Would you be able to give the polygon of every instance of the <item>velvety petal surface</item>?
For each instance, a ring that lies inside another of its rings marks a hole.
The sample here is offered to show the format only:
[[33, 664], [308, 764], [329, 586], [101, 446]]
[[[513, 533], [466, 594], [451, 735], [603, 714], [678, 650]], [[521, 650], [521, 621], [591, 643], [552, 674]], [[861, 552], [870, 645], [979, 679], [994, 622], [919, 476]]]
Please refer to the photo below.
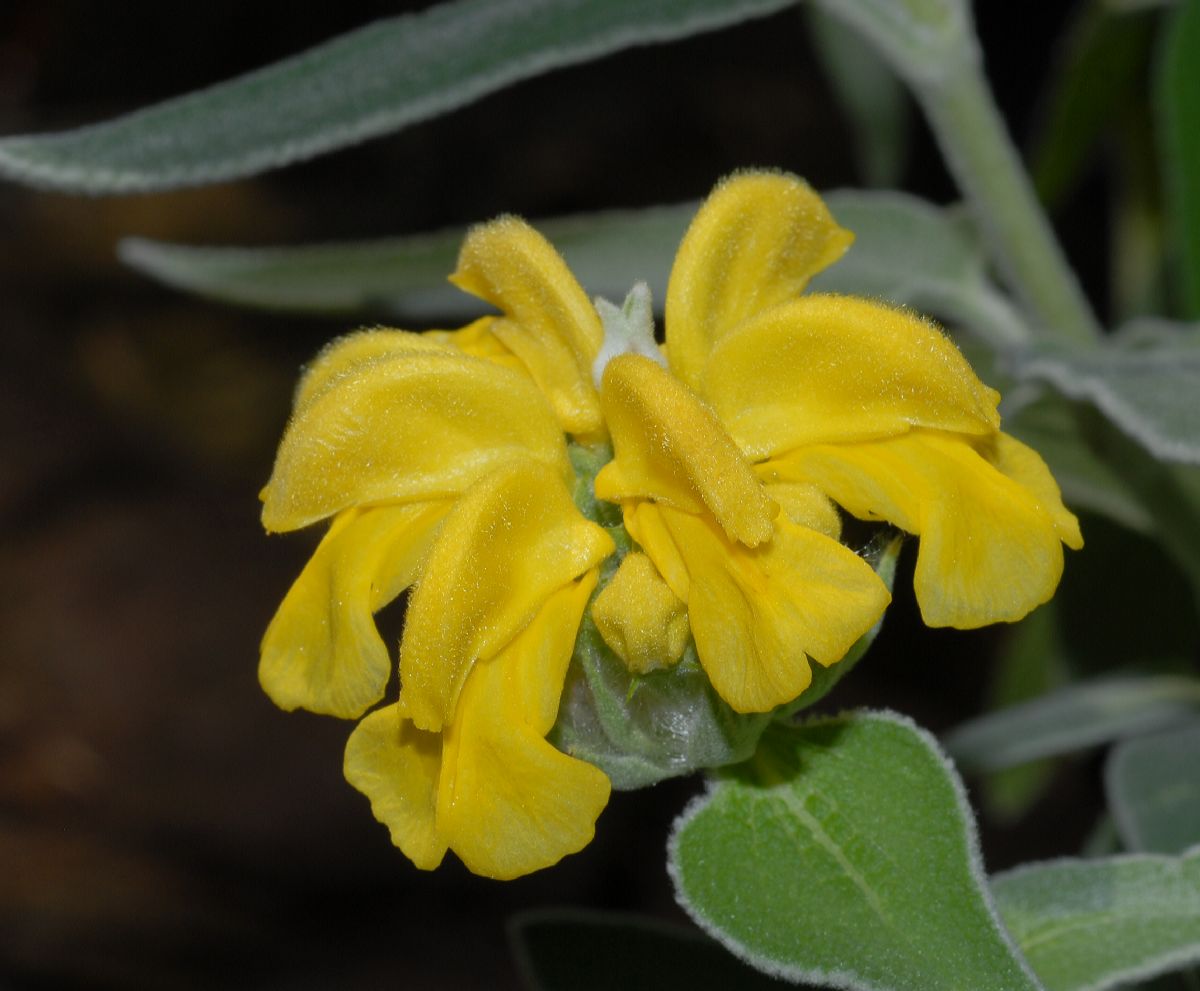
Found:
[[1062, 574], [1063, 556], [1059, 531], [1061, 502], [1052, 510], [1043, 505], [1047, 492], [1034, 492], [993, 466], [964, 438], [916, 430], [898, 438], [858, 444], [813, 446], [796, 451], [777, 462], [780, 472], [815, 484], [849, 512], [863, 519], [885, 519], [920, 538], [914, 585], [925, 624], [966, 629], [1003, 621], [1016, 621], [1052, 596]]
[[464, 680], [476, 661], [493, 656], [533, 619], [552, 594], [598, 564], [615, 549], [605, 530], [581, 516], [560, 476], [542, 464], [526, 459], [484, 478], [462, 496], [445, 519], [410, 602], [400, 652], [401, 710], [421, 728], [434, 732], [452, 720]]
[[572, 478], [562, 433], [544, 398], [528, 376], [439, 345], [409, 347], [355, 364], [295, 410], [279, 448], [272, 476], [264, 491], [263, 524], [270, 531], [294, 530], [357, 504], [427, 501], [458, 494], [488, 473], [517, 459], [532, 458], [553, 468], [565, 482]]
[[533, 621], [496, 655], [476, 664], [463, 689], [456, 716], [446, 731], [437, 809], [438, 828], [456, 853], [475, 874], [507, 880], [546, 867], [583, 848], [594, 836], [594, 824], [611, 794], [608, 777], [594, 766], [561, 753], [544, 739], [553, 725], [582, 613], [596, 580], [594, 572], [552, 594]]
[[685, 650], [690, 632], [685, 604], [669, 587], [645, 553], [633, 552], [626, 555], [616, 573], [597, 596], [591, 611], [592, 618], [605, 643], [623, 660], [630, 671], [639, 674], [671, 666], [679, 660]]
[[696, 391], [701, 389], [704, 370], [715, 343], [742, 322], [798, 295], [815, 274], [842, 256], [854, 237], [836, 224], [820, 197], [798, 177], [779, 173], [745, 172], [727, 179], [709, 195], [690, 225], [673, 264], [666, 297], [666, 332], [672, 371]]
[[369, 798], [375, 818], [388, 827], [393, 842], [419, 869], [432, 870], [441, 863], [448, 846], [438, 829], [436, 820], [437, 792], [441, 772], [443, 743], [441, 734], [423, 732], [401, 717], [395, 704], [370, 713], [357, 726], [348, 740], [344, 758], [344, 775], [350, 784]]
[[777, 507], [717, 418], [686, 387], [650, 358], [628, 354], [615, 357], [605, 369], [602, 387], [602, 404], [614, 447], [615, 458], [598, 473], [595, 482], [596, 497], [615, 502], [636, 498], [651, 498], [690, 512], [710, 512], [733, 540], [752, 546], [770, 538]]
[[451, 282], [501, 309], [511, 319], [497, 324], [491, 330], [507, 349], [520, 358], [550, 401], [566, 432], [577, 434], [596, 434], [602, 430], [598, 401], [591, 380], [591, 367], [604, 337], [599, 318], [587, 296], [557, 252], [543, 236], [519, 218], [506, 217], [472, 228], [465, 241]]
[[[886, 586], [864, 561], [833, 539], [779, 517], [772, 540], [752, 550], [731, 542], [710, 519], [662, 506], [639, 506], [640, 517], [659, 515], [688, 571], [686, 595], [689, 619], [699, 659], [715, 689], [738, 712], [764, 712], [798, 697], [811, 682], [810, 658], [824, 666], [835, 664], [879, 619], [891, 598]], [[656, 564], [656, 541], [644, 547]]]
[[[387, 328], [376, 328], [351, 333], [329, 343], [306, 368], [297, 386], [293, 403], [295, 410], [303, 407], [340, 377], [367, 363], [406, 352], [445, 351], [448, 345], [435, 339], [432, 335]], [[477, 322], [482, 325], [494, 319], [489, 317]]]
[[261, 646], [259, 677], [262, 687], [275, 704], [288, 711], [298, 708], [345, 718], [356, 718], [382, 698], [393, 664], [371, 617], [416, 580], [420, 567], [448, 507], [445, 503], [377, 507], [365, 510], [349, 510], [339, 515], [288, 593], [267, 630]]
[[503, 345], [493, 332], [494, 328], [506, 318], [491, 316], [487, 316], [457, 330], [432, 330], [423, 332], [422, 336], [429, 340], [450, 346], [467, 354], [494, 362], [526, 374], [525, 364]]
[[704, 377], [703, 393], [742, 450], [755, 462], [805, 444], [850, 442], [896, 435], [916, 426], [987, 436], [999, 428], [998, 395], [979, 380], [954, 344], [933, 324], [906, 311], [849, 296], [812, 295], [775, 308], [741, 326], [717, 342]]

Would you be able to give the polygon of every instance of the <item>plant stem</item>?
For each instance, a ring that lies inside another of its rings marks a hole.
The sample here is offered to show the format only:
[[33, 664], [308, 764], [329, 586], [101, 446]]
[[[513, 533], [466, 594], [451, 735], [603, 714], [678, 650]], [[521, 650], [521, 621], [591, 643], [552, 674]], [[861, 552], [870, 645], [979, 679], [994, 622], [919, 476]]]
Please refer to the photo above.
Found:
[[949, 166], [988, 239], [994, 257], [1007, 280], [1036, 317], [1040, 334], [1086, 344], [1098, 340], [1100, 328], [1039, 204], [1031, 182], [1005, 128], [985, 78], [977, 51], [956, 59], [947, 71], [926, 76], [908, 75]]

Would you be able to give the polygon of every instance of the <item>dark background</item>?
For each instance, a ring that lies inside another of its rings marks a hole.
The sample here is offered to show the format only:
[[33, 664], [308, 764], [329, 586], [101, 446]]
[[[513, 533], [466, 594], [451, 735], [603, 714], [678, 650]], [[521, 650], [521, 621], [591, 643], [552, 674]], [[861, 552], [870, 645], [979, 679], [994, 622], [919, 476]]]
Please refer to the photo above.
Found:
[[[512, 211], [534, 216], [699, 197], [733, 168], [760, 165], [790, 168], [821, 189], [857, 183], [849, 134], [809, 49], [796, 9], [713, 36], [631, 52], [527, 82], [435, 122], [260, 179], [168, 194], [95, 200], [0, 186], [0, 986], [15, 988], [516, 988], [518, 979], [505, 942], [504, 920], [523, 908], [563, 905], [637, 911], [678, 919], [662, 860], [668, 825], [699, 783], [685, 780], [613, 799], [588, 850], [539, 875], [505, 885], [471, 877], [451, 856], [435, 875], [414, 870], [340, 774], [347, 723], [275, 710], [256, 686], [256, 645], [275, 607], [312, 548], [312, 535], [266, 538], [258, 526], [256, 493], [268, 475], [299, 365], [350, 323], [244, 312], [175, 294], [120, 268], [114, 242], [131, 233], [195, 243], [268, 244], [417, 232]], [[11, 1], [0, 10], [0, 135], [79, 126], [228, 77], [414, 4], [299, 5], [281, 2], [132, 5]], [[891, 706], [940, 731], [978, 709], [997, 635], [923, 632], [903, 595], [873, 653], [828, 704]], [[980, 27], [999, 101], [1019, 139], [1028, 133], [1066, 7], [1032, 2], [980, 5]], [[1093, 766], [1064, 777], [1025, 827], [984, 833], [989, 867], [1075, 850], [1099, 801]], [[1067, 241], [1092, 289], [1102, 284], [1092, 178], [1063, 214]], [[954, 190], [919, 123], [904, 187], [943, 202]]]

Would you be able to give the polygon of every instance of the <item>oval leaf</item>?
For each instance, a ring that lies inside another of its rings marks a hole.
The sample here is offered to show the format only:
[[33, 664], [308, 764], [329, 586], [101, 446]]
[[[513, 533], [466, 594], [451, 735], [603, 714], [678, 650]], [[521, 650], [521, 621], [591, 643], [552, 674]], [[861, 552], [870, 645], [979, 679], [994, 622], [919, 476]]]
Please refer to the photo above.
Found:
[[1119, 856], [1103, 860], [1062, 860], [1023, 866], [994, 877], [992, 889], [1003, 919], [1049, 991], [1097, 991], [1175, 970], [1200, 960], [1200, 851], [1198, 847], [1182, 858], [1148, 855]]
[[929, 735], [907, 720], [894, 714], [860, 713], [794, 727], [777, 726], [768, 733], [755, 759], [718, 783], [680, 816], [670, 842], [669, 862], [678, 900], [701, 927], [753, 966], [784, 978], [858, 989], [1016, 991], [1041, 987], [1008, 940], [991, 903], [982, 871], [973, 821], [961, 784]]
[[637, 45], [673, 40], [777, 11], [793, 0], [488, 0], [454, 0], [418, 13], [382, 20], [257, 71], [105, 123], [58, 134], [10, 137], [0, 141], [0, 174], [31, 184], [86, 193], [124, 193], [168, 189], [248, 176], [300, 161], [443, 114], [520, 80]]

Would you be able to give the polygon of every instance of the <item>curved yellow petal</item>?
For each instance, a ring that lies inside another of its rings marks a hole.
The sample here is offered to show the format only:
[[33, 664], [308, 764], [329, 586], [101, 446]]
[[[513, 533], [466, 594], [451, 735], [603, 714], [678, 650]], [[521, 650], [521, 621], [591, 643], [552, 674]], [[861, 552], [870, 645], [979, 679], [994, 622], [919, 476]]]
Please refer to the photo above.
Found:
[[816, 531], [837, 541], [841, 537], [842, 522], [836, 506], [821, 490], [811, 484], [791, 482], [770, 482], [763, 476], [770, 473], [757, 470], [763, 466], [756, 466], [757, 472], [766, 484], [768, 494], [780, 505], [782, 510], [793, 523]]
[[388, 827], [394, 844], [420, 869], [432, 870], [441, 863], [448, 846], [438, 829], [436, 820], [437, 792], [442, 765], [443, 740], [440, 734], [423, 732], [401, 717], [395, 704], [370, 713], [358, 724], [347, 742], [344, 760], [344, 775], [350, 784], [369, 798], [375, 818]]
[[979, 380], [954, 344], [934, 325], [906, 311], [849, 296], [812, 295], [774, 309], [746, 323], [717, 343], [705, 374], [703, 393], [735, 440], [751, 460], [760, 460], [805, 444], [856, 441], [896, 435], [916, 426], [980, 435], [998, 430], [997, 394]]
[[499, 879], [513, 878], [551, 865], [588, 844], [594, 835], [594, 823], [610, 797], [610, 780], [598, 768], [558, 751], [544, 739], [555, 721], [563, 685], [583, 610], [597, 578], [594, 572], [552, 594], [529, 626], [496, 655], [477, 664], [466, 681], [454, 720], [446, 729], [437, 810], [438, 829], [454, 851], [474, 873]]
[[597, 629], [606, 643], [625, 663], [631, 672], [640, 674], [674, 665], [684, 653], [690, 632], [685, 604], [668, 586], [645, 553], [632, 552], [626, 555], [617, 571], [592, 604], [591, 615]]
[[604, 371], [601, 398], [616, 456], [595, 477], [596, 497], [614, 502], [636, 498], [651, 498], [690, 512], [711, 512], [731, 538], [751, 547], [769, 538], [777, 508], [717, 418], [681, 383], [648, 357], [626, 353], [611, 360]]
[[689, 571], [688, 614], [699, 659], [716, 691], [738, 712], [763, 712], [795, 699], [811, 684], [810, 658], [825, 667], [836, 663], [879, 619], [891, 598], [886, 586], [863, 560], [834, 540], [780, 517], [771, 541], [751, 550], [729, 541], [712, 520], [665, 507], [647, 507], [651, 513], [659, 513]]
[[963, 629], [1019, 619], [1052, 596], [1062, 573], [1063, 557], [1057, 521], [1035, 493], [993, 466], [964, 438], [916, 430], [910, 434], [881, 441], [836, 446], [822, 445], [798, 450], [781, 461], [781, 470], [816, 484], [853, 515], [868, 519], [885, 519], [920, 538], [914, 585], [924, 621], [931, 626], [951, 626]]
[[798, 177], [780, 173], [748, 172], [732, 176], [716, 187], [702, 206], [687, 231], [672, 267], [666, 301], [666, 333], [672, 370], [697, 392], [701, 389], [703, 373], [714, 345], [740, 323], [798, 295], [815, 274], [839, 258], [853, 241], [853, 235], [836, 224], [820, 197]]
[[521, 219], [509, 216], [472, 228], [464, 242], [451, 282], [501, 309], [512, 320], [499, 322], [491, 330], [507, 349], [520, 358], [549, 399], [565, 430], [575, 434], [596, 434], [602, 430], [599, 406], [591, 378], [591, 366], [602, 344], [603, 331], [595, 308], [551, 243]]
[[549, 596], [606, 558], [615, 548], [606, 531], [582, 517], [558, 475], [536, 461], [524, 460], [482, 479], [459, 500], [447, 516], [410, 601], [400, 650], [401, 708], [419, 728], [436, 731], [452, 720], [464, 680], [476, 661], [493, 656], [533, 619]]
[[572, 478], [563, 435], [538, 388], [523, 374], [431, 343], [419, 349], [405, 349], [354, 365], [296, 410], [281, 442], [271, 479], [264, 491], [263, 524], [269, 531], [293, 530], [357, 504], [435, 500], [460, 493], [482, 476], [519, 457], [531, 457], [555, 469], [565, 481]]
[[1077, 518], [1063, 506], [1061, 491], [1045, 462], [1037, 452], [1010, 435], [1000, 432], [986, 455], [996, 468], [1030, 493], [1053, 520], [1060, 539], [1071, 549], [1082, 549], [1083, 542]]
[[433, 540], [447, 507], [446, 503], [378, 507], [341, 513], [282, 602], [262, 641], [259, 669], [260, 684], [275, 704], [288, 711], [298, 708], [345, 718], [355, 718], [382, 698], [393, 663], [371, 616], [415, 581], [422, 560]]
[[431, 335], [386, 328], [374, 328], [350, 333], [334, 340], [324, 347], [306, 368], [296, 388], [292, 406], [297, 410], [306, 405], [340, 377], [367, 363], [406, 352], [419, 351], [443, 351], [446, 346]]
[[656, 505], [645, 501], [632, 500], [623, 504], [623, 522], [628, 533], [646, 553], [669, 588], [680, 600], [686, 603], [690, 589], [690, 579], [686, 564]]
[[423, 332], [422, 336], [426, 339], [442, 344], [448, 345], [472, 356], [486, 359], [524, 373], [525, 365], [502, 344], [493, 332], [496, 325], [505, 318], [487, 315], [457, 330], [432, 330]]

